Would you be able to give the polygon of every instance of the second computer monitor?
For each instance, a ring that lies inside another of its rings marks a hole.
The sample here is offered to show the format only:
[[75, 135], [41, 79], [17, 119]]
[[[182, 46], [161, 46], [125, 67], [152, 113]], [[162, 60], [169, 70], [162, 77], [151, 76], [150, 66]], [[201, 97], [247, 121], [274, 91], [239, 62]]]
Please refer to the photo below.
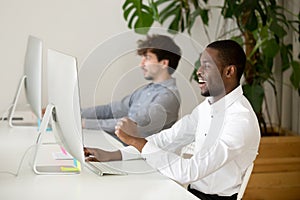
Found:
[[[23, 66], [24, 71], [19, 84], [9, 115], [9, 122], [10, 126], [14, 126], [13, 120], [14, 118], [15, 112], [20, 96], [22, 89], [25, 89], [25, 93], [27, 101], [36, 117], [37, 117], [39, 121], [42, 117], [42, 59], [42, 40], [36, 37], [30, 35], [28, 38], [26, 52], [25, 54], [24, 67]], [[18, 125], [23, 125], [22, 123], [18, 123]]]
[[52, 124], [53, 131], [56, 137], [57, 142], [61, 144], [71, 155], [82, 163], [84, 162], [82, 131], [81, 119], [80, 110], [79, 87], [78, 80], [77, 65], [75, 57], [70, 56], [53, 50], [48, 50], [48, 66], [47, 70], [48, 76], [48, 103], [54, 106], [52, 114], [53, 123]]

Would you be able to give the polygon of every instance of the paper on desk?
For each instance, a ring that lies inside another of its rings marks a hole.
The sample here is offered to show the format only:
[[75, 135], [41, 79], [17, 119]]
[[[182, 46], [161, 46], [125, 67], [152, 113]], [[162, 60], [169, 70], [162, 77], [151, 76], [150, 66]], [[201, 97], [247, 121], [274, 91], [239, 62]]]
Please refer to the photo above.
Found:
[[54, 159], [57, 160], [72, 160], [73, 158], [69, 153], [57, 152], [53, 152], [52, 154]]
[[63, 147], [59, 147], [61, 148], [61, 151], [59, 152], [53, 152], [53, 156], [55, 160], [72, 160], [73, 158]]

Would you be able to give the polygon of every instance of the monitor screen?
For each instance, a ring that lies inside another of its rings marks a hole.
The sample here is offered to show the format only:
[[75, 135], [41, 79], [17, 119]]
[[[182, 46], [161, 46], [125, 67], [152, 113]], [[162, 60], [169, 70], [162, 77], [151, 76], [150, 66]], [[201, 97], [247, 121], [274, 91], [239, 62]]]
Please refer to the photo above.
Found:
[[36, 116], [40, 119], [42, 118], [41, 110], [42, 108], [42, 53], [42, 42], [40, 39], [33, 36], [29, 36], [24, 65], [24, 75], [26, 76], [25, 83], [25, 92], [27, 99], [27, 100]]
[[25, 55], [24, 66], [24, 71], [19, 84], [9, 115], [9, 122], [10, 126], [19, 125], [27, 125], [20, 123], [14, 124], [13, 120], [14, 118], [15, 112], [20, 96], [22, 89], [25, 89], [25, 93], [27, 101], [36, 117], [37, 117], [39, 121], [42, 117], [42, 59], [42, 41], [38, 38], [30, 35], [28, 38], [27, 47]]
[[54, 50], [48, 50], [48, 57], [47, 55], [48, 63], [47, 69], [48, 79], [48, 104], [53, 105], [52, 118], [52, 126], [53, 132], [56, 138], [56, 142], [61, 145], [75, 158], [82, 163], [84, 163], [83, 142], [80, 109], [79, 89], [78, 82], [77, 64], [75, 58], [71, 56], [58, 52]]

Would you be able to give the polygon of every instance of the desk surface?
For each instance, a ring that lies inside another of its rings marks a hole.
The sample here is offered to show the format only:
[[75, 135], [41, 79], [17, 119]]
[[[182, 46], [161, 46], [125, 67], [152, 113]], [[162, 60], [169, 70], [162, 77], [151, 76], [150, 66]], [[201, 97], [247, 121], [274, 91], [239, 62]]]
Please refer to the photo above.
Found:
[[[182, 200], [187, 199], [197, 199], [184, 188], [175, 182], [165, 177], [151, 168], [142, 160], [112, 162], [111, 164], [129, 172], [129, 174], [124, 176], [98, 176], [85, 167], [80, 174], [74, 175], [36, 175], [32, 169], [32, 161], [37, 134], [37, 129], [33, 127], [19, 128], [21, 127], [9, 128], [5, 122], [0, 122], [0, 157], [1, 161], [0, 170], [0, 199], [7, 200], [19, 200], [24, 198], [33, 200], [38, 199], [48, 200], [61, 199], [76, 199], [80, 200], [89, 198], [106, 199], [138, 200], [149, 199], [178, 199]], [[120, 144], [101, 131], [88, 131], [84, 133], [85, 145], [90, 146], [98, 147], [102, 141], [101, 146], [109, 150], [117, 148]], [[5, 170], [16, 174], [16, 172], [25, 152], [26, 152], [18, 177], [8, 173], [3, 173]], [[45, 140], [51, 141], [55, 141], [53, 136], [50, 131]]]

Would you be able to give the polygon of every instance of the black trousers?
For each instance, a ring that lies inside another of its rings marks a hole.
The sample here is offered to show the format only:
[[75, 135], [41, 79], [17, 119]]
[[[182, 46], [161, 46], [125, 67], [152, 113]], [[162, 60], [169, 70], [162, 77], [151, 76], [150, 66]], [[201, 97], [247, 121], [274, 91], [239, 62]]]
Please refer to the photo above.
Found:
[[207, 194], [201, 192], [197, 190], [193, 189], [190, 188], [190, 184], [188, 187], [188, 191], [190, 192], [199, 198], [199, 199], [204, 200], [236, 200], [237, 198], [237, 193], [231, 196], [222, 196]]

